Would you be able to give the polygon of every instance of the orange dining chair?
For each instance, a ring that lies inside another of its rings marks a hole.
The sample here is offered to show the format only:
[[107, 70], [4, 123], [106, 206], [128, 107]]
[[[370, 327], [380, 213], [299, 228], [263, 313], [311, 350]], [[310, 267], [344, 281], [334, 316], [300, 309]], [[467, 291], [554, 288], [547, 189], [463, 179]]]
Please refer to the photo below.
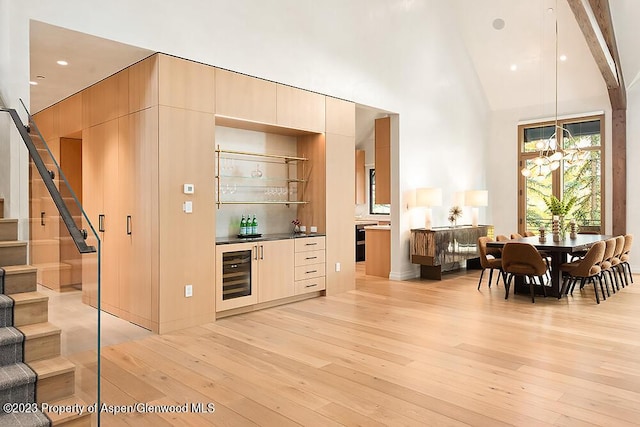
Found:
[[[482, 269], [477, 289], [479, 290], [481, 286], [483, 275], [486, 269], [490, 270], [489, 277], [488, 286], [490, 289], [492, 279], [493, 271], [498, 269], [501, 274], [502, 267], [502, 263], [501, 259], [494, 256], [488, 253], [487, 250], [492, 248], [487, 248], [487, 242], [493, 241], [493, 239], [485, 236], [486, 237], [478, 237], [478, 244], [480, 261]], [[496, 284], [498, 284], [500, 278], [500, 274], [499, 274], [496, 280]]]
[[547, 264], [534, 246], [528, 243], [512, 242], [508, 242], [504, 244], [502, 259], [502, 269], [507, 278], [505, 281], [505, 299], [507, 299], [511, 282], [513, 278], [519, 276], [528, 278], [532, 302], [535, 302], [535, 289], [536, 285], [535, 280], [537, 276], [545, 298], [546, 296], [546, 291], [543, 277], [547, 270]]
[[603, 300], [606, 300], [601, 273], [601, 268], [600, 264], [603, 259], [606, 245], [604, 241], [600, 241], [593, 244], [588, 250], [583, 258], [578, 261], [561, 264], [560, 269], [564, 275], [560, 296], [570, 292], [572, 296], [577, 280], [580, 280], [580, 288], [581, 290], [587, 282], [593, 283], [596, 301], [599, 305], [600, 301], [596, 284], [596, 279], [598, 280]]

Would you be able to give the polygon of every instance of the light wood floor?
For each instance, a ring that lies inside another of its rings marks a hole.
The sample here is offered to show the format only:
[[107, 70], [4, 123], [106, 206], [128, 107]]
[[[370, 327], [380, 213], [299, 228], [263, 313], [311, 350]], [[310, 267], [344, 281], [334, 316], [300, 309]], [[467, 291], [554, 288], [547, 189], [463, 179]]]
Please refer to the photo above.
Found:
[[[396, 282], [364, 276], [360, 264], [356, 291], [310, 300], [230, 318], [162, 336], [155, 335], [104, 348], [102, 364], [102, 401], [114, 406], [146, 402], [153, 404], [215, 403], [216, 412], [209, 414], [131, 414], [102, 417], [103, 425], [161, 426], [250, 425], [282, 426], [381, 425], [416, 426], [449, 425], [496, 426], [502, 425], [617, 426], [640, 424], [640, 281], [596, 306], [591, 287], [562, 300], [538, 298], [533, 305], [527, 295], [510, 296], [505, 302], [503, 285], [476, 289], [479, 272], [447, 275], [444, 280]], [[96, 372], [95, 353], [81, 352], [70, 358], [80, 366], [77, 377], [79, 391], [87, 402], [94, 398]]]

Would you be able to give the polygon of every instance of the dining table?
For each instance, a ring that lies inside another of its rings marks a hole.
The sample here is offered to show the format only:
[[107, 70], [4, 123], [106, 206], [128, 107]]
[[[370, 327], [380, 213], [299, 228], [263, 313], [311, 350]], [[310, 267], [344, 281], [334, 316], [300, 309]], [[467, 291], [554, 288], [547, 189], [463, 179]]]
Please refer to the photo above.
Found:
[[[569, 255], [579, 253], [584, 251], [591, 247], [594, 243], [612, 238], [614, 236], [595, 234], [577, 234], [573, 239], [568, 234], [558, 241], [553, 241], [553, 235], [547, 235], [545, 241], [541, 242], [538, 236], [525, 237], [503, 241], [497, 241], [487, 242], [487, 247], [501, 248], [507, 243], [511, 242], [528, 243], [534, 246], [539, 251], [544, 252], [546, 256], [550, 257], [550, 267], [549, 271], [551, 279], [550, 284], [551, 286], [547, 288], [547, 295], [554, 296], [559, 299], [562, 297], [561, 290], [563, 279], [562, 272], [560, 268], [563, 263], [566, 263]], [[516, 282], [516, 291], [528, 292], [528, 289], [524, 289], [520, 283]]]

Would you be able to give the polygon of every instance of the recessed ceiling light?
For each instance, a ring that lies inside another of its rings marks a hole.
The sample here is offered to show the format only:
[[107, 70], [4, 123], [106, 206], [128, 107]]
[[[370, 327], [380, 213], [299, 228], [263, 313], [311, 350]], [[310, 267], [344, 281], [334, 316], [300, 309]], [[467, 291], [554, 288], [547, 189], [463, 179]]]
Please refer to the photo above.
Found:
[[513, 64], [510, 66], [510, 70], [512, 71], [516, 71], [517, 69], [517, 64]]
[[68, 65], [68, 62], [64, 60], [58, 60], [57, 63], [59, 65], [64, 66]]
[[505, 26], [505, 22], [504, 20], [500, 18], [497, 18], [493, 20], [492, 25], [494, 29], [498, 30], [502, 30]]
[[37, 83], [39, 82], [34, 81], [30, 81], [29, 84], [34, 86], [39, 84]]
[[567, 60], [567, 56], [563, 54], [564, 55], [560, 55], [559, 59], [561, 60], [559, 61], [565, 61]]

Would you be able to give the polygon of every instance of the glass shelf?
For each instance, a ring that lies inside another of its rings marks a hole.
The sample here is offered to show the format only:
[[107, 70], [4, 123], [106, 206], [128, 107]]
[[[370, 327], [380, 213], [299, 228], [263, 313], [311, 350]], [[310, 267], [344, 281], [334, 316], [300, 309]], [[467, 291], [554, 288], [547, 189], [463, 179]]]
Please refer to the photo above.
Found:
[[[216, 203], [219, 209], [223, 204], [234, 205], [244, 204], [283, 205], [295, 205], [308, 204], [304, 196], [305, 185], [299, 185], [307, 183], [305, 172], [305, 163], [308, 159], [304, 157], [250, 152], [231, 150], [222, 150], [219, 145], [216, 151]], [[238, 160], [256, 163], [256, 167], [250, 172], [252, 176], [247, 176], [247, 169], [242, 167], [238, 175], [233, 174], [235, 170], [234, 162]], [[263, 171], [259, 168], [262, 163], [267, 163], [271, 165]], [[298, 170], [292, 174], [290, 167], [297, 164]], [[272, 176], [266, 177], [262, 174], [267, 172], [272, 175], [284, 175], [280, 177]], [[277, 188], [276, 192], [269, 194], [269, 187]], [[302, 178], [295, 177], [296, 174], [301, 174]], [[229, 197], [235, 200], [222, 200]], [[257, 200], [262, 196], [266, 200]], [[278, 171], [279, 166], [285, 169]]]

